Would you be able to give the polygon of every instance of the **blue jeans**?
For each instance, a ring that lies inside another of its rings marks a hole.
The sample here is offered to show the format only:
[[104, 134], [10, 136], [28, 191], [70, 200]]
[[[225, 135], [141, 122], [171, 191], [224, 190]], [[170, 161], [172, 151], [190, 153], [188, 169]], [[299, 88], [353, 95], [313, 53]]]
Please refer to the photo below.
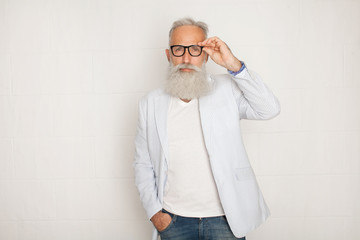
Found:
[[164, 230], [160, 232], [161, 240], [233, 240], [238, 239], [245, 240], [245, 237], [241, 238], [236, 238], [233, 234], [230, 228], [225, 216], [215, 217], [202, 218], [198, 218], [182, 217], [171, 213], [163, 209], [162, 211], [170, 215], [172, 220], [169, 226]]

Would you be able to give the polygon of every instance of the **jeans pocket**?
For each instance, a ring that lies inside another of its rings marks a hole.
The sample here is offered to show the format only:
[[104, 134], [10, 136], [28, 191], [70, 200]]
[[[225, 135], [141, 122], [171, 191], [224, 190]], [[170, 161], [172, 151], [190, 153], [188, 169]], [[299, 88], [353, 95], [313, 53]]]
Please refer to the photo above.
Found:
[[160, 231], [157, 231], [161, 234], [170, 230], [170, 229], [174, 224], [175, 218], [176, 220], [176, 215], [173, 214], [168, 212], [167, 211], [163, 209], [162, 212], [167, 214], [171, 217], [171, 221], [170, 221], [169, 225], [166, 226], [166, 228]]

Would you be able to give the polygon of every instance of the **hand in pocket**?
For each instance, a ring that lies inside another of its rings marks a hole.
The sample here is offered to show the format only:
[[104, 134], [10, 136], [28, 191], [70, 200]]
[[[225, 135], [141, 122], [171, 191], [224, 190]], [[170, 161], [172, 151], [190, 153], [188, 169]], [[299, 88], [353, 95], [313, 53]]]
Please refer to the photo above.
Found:
[[166, 229], [170, 224], [172, 220], [171, 216], [169, 214], [161, 212], [156, 213], [151, 219], [152, 222], [156, 229], [160, 232]]

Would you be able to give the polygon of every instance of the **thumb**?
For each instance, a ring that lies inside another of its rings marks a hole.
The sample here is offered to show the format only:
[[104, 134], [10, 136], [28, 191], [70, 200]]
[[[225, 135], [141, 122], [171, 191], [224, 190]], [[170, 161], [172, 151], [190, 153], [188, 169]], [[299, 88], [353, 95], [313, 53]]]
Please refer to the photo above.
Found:
[[204, 47], [203, 50], [211, 57], [212, 56], [214, 51], [210, 48], [208, 47]]

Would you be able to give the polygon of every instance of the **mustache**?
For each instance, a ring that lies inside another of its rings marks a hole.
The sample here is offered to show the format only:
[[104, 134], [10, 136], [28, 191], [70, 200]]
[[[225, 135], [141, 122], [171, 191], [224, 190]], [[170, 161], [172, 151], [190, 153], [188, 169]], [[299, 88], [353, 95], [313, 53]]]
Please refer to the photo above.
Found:
[[191, 69], [197, 72], [201, 72], [202, 70], [202, 69], [194, 65], [190, 64], [179, 64], [175, 66], [172, 66], [173, 69], [171, 69], [175, 72], [179, 72], [181, 70], [179, 69], [186, 68]]

